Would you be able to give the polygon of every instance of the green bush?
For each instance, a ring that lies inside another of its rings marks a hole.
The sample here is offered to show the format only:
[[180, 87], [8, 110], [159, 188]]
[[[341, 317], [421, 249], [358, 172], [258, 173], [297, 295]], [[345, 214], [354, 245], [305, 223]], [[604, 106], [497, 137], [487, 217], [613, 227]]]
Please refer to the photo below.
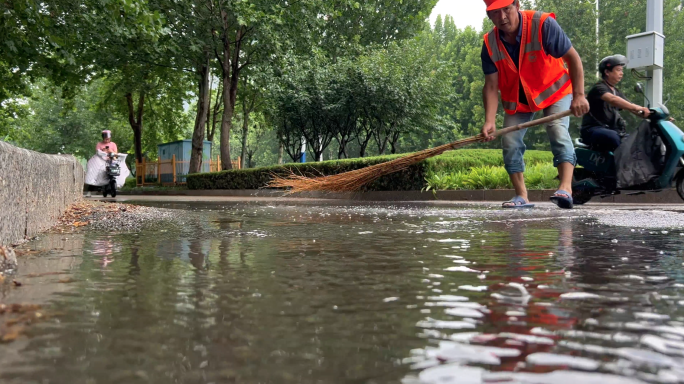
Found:
[[[426, 181], [427, 185], [426, 190], [466, 190], [489, 189], [509, 189], [513, 187], [504, 166], [484, 166], [473, 168], [467, 171], [454, 173], [442, 172], [438, 172], [427, 177]], [[529, 189], [550, 189], [556, 187], [558, 183], [556, 179], [558, 174], [556, 168], [550, 163], [541, 163], [528, 166], [525, 173], [526, 183]]]
[[[424, 161], [399, 172], [384, 176], [365, 187], [365, 191], [397, 191], [420, 190], [426, 188], [426, 180], [433, 180], [437, 177], [455, 177], [459, 174], [468, 174], [473, 169], [479, 169], [480, 174], [470, 175], [472, 180], [466, 185], [474, 185], [470, 189], [482, 188], [503, 184], [503, 179], [508, 180], [508, 176], [497, 171], [497, 181], [493, 182], [487, 179], [492, 177], [494, 170], [486, 171], [481, 169], [504, 166], [501, 150], [476, 149], [465, 149], [450, 152]], [[264, 188], [274, 175], [287, 176], [292, 172], [307, 176], [331, 175], [358, 169], [395, 159], [403, 155], [393, 155], [309, 163], [296, 163], [267, 167], [187, 175], [187, 184], [189, 189], [257, 189]], [[524, 155], [529, 168], [539, 164], [551, 164], [553, 157], [550, 152], [536, 151], [529, 151]]]
[[122, 189], [129, 189], [134, 188], [137, 186], [136, 182], [136, 178], [132, 177], [128, 177], [125, 181], [124, 186], [123, 185]]

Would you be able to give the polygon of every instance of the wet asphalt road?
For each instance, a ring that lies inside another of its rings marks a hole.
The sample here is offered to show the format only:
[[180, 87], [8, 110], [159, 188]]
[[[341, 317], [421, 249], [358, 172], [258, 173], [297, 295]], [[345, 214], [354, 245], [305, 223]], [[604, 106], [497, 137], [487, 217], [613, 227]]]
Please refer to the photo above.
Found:
[[209, 197], [199, 196], [120, 196], [115, 199], [107, 199], [97, 198], [101, 201], [114, 201], [123, 203], [163, 205], [172, 209], [175, 203], [182, 204], [192, 203], [205, 204], [272, 204], [330, 206], [383, 206], [448, 209], [482, 210], [485, 216], [504, 219], [509, 219], [513, 218], [521, 220], [529, 219], [534, 220], [553, 217], [564, 218], [594, 217], [600, 224], [623, 227], [644, 228], [670, 228], [675, 229], [684, 228], [684, 204], [611, 204], [591, 203], [581, 206], [577, 206], [572, 210], [563, 210], [550, 203], [536, 203], [535, 208], [522, 210], [502, 209], [499, 202], [462, 202], [448, 201], [382, 202], [374, 202], [332, 199], [318, 199], [287, 197], [231, 197], [213, 196]]

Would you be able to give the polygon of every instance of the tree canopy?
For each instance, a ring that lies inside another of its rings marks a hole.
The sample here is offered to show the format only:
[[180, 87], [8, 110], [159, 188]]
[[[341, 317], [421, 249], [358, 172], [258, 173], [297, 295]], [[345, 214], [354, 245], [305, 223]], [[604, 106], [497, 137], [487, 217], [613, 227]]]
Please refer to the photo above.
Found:
[[[112, 129], [121, 150], [154, 160], [157, 144], [167, 141], [193, 138], [194, 169], [199, 169], [203, 139], [214, 141], [212, 158], [219, 154], [226, 168], [239, 156], [244, 166], [268, 165], [280, 161], [298, 161], [303, 138], [307, 142], [308, 160], [353, 157], [418, 150], [479, 133], [485, 117], [480, 94], [484, 81], [480, 57], [484, 35], [492, 26], [483, 13], [481, 28], [458, 28], [451, 16], [439, 16], [432, 26], [427, 20], [437, 0], [303, 0], [294, 2], [281, 0], [68, 0], [17, 0], [0, 3], [0, 138], [24, 147], [50, 153], [72, 153], [87, 158], [104, 128]], [[601, 57], [626, 51], [626, 35], [644, 31], [646, 0], [602, 0], [597, 14], [595, 0], [535, 0], [534, 8], [553, 13], [583, 59], [587, 89], [596, 77], [596, 64]], [[677, 105], [684, 97], [681, 57], [684, 53], [684, 17], [679, 0], [665, 0], [665, 97]], [[545, 133], [537, 130], [528, 132], [528, 148], [549, 149]], [[633, 101], [640, 101], [631, 90], [641, 74], [627, 75], [620, 86]], [[525, 0], [522, 8], [530, 8], [533, 2]], [[497, 147], [498, 141], [480, 146]], [[573, 132], [579, 122], [573, 118]]]

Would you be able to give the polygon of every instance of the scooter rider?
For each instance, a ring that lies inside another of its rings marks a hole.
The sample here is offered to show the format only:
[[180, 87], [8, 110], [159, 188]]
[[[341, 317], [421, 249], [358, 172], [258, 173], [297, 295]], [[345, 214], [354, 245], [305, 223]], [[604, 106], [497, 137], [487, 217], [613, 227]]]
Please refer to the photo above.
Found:
[[623, 70], [628, 61], [625, 56], [617, 54], [603, 58], [599, 65], [599, 71], [602, 79], [592, 87], [587, 96], [590, 106], [590, 112], [583, 117], [580, 133], [583, 142], [599, 151], [612, 152], [620, 145], [622, 138], [627, 135], [625, 121], [620, 115], [619, 110], [627, 110], [640, 117], [648, 117], [650, 113], [647, 108], [631, 103], [616, 86], [623, 79]]
[[110, 130], [103, 130], [101, 133], [103, 138], [102, 142], [98, 142], [96, 145], [96, 151], [101, 151], [107, 153], [118, 153], [118, 149], [116, 144], [112, 140], [112, 134]]

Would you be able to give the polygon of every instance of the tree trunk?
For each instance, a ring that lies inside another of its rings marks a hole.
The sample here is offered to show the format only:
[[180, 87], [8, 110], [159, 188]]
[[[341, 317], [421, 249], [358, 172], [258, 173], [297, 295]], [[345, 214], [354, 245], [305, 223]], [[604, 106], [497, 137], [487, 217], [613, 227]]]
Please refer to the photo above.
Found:
[[401, 134], [400, 132], [396, 132], [392, 134], [392, 138], [390, 142], [391, 150], [391, 154], [396, 154], [397, 149], [398, 139], [400, 138]]
[[216, 130], [217, 118], [221, 110], [222, 98], [222, 81], [219, 80], [217, 83], [217, 89], [215, 98], [214, 107], [211, 120], [211, 127], [207, 134], [207, 140], [213, 142]]
[[196, 118], [192, 140], [192, 148], [189, 166], [189, 174], [200, 173], [202, 164], [205, 127], [210, 102], [209, 87], [209, 58], [205, 62], [198, 67], [198, 73], [200, 77]]
[[381, 132], [379, 132], [374, 135], [375, 137], [376, 144], [378, 149], [378, 154], [383, 156], [386, 149], [388, 141], [388, 135], [383, 136]]
[[208, 100], [206, 114], [206, 121], [205, 125], [206, 133], [205, 137], [208, 139], [210, 137], [209, 134], [211, 131], [211, 125], [212, 105], [211, 100], [213, 84], [213, 77], [211, 73], [211, 68], [209, 68], [209, 81], [208, 96]]
[[346, 152], [346, 146], [347, 146], [349, 142], [343, 135], [338, 142], [339, 144], [338, 155], [338, 159], [348, 158], [348, 156]]
[[[243, 110], [243, 121], [242, 134], [241, 153], [240, 162], [242, 168], [245, 168], [245, 160], [247, 153], [247, 141], [249, 130], [249, 111]], [[244, 108], [246, 103], [243, 103]]]
[[245, 160], [248, 151], [247, 146], [247, 142], [249, 131], [249, 120], [251, 112], [255, 105], [257, 96], [255, 92], [252, 96], [251, 100], [247, 100], [244, 96], [242, 99], [243, 124], [242, 131], [242, 141], [240, 161], [241, 167], [245, 169]]
[[141, 142], [143, 126], [143, 119], [144, 101], [145, 95], [142, 90], [139, 97], [137, 111], [134, 110], [133, 97], [131, 93], [127, 93], [126, 95], [129, 117], [129, 122], [134, 134], [134, 154], [137, 162], [141, 164], [143, 159], [142, 150], [142, 144]]
[[284, 150], [283, 143], [281, 142], [279, 143], [278, 158], [278, 163], [279, 165], [283, 164], [283, 154]]
[[238, 30], [235, 50], [231, 53], [231, 44], [230, 37], [227, 32], [228, 28], [227, 23], [227, 15], [223, 15], [224, 29], [226, 32], [223, 37], [223, 43], [224, 47], [222, 67], [223, 66], [222, 76], [223, 86], [223, 104], [224, 108], [221, 126], [220, 149], [222, 167], [223, 171], [232, 169], [230, 149], [230, 133], [232, 126], [232, 118], [234, 113], [238, 84], [240, 67], [239, 63], [242, 37], [244, 32], [242, 27]]
[[357, 135], [357, 140], [360, 146], [360, 157], [365, 157], [366, 150], [372, 136], [371, 128], [367, 125], [371, 124], [364, 118], [361, 123], [363, 134], [363, 139], [361, 134]]

